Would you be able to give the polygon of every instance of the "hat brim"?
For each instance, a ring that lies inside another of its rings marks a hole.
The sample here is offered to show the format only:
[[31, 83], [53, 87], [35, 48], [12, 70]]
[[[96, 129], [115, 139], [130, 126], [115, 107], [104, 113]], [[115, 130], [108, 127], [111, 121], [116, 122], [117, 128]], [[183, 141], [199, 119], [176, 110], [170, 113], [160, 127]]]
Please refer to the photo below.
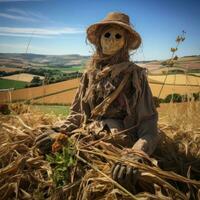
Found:
[[140, 46], [141, 42], [141, 38], [139, 34], [130, 26], [122, 22], [118, 21], [110, 21], [106, 20], [108, 21], [104, 21], [97, 23], [93, 24], [87, 28], [87, 35], [88, 39], [92, 44], [96, 45], [97, 43], [96, 33], [100, 27], [111, 24], [118, 25], [130, 32], [130, 41], [129, 48], [133, 50], [138, 48]]

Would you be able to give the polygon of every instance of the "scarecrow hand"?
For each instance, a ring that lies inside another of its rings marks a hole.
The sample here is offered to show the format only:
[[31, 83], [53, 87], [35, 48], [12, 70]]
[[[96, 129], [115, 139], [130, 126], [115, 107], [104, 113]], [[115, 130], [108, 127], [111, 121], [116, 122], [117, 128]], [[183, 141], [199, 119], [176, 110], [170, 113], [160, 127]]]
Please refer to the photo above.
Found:
[[[53, 151], [53, 152], [57, 151], [61, 149], [63, 145], [67, 140], [67, 136], [64, 134], [55, 132], [51, 130], [47, 130], [49, 131], [45, 131], [45, 133], [37, 137], [35, 141], [35, 146], [39, 149], [42, 154], [46, 154], [49, 153]], [[63, 142], [64, 140], [65, 142]]]
[[[139, 176], [139, 172], [138, 168], [134, 168], [134, 167], [123, 164], [118, 162], [112, 168], [112, 178], [116, 181], [121, 185], [131, 192], [134, 193], [135, 193], [135, 186]], [[130, 160], [141, 163], [144, 163], [143, 158], [142, 158], [131, 153], [128, 153], [124, 155], [123, 154], [122, 159], [126, 160]]]

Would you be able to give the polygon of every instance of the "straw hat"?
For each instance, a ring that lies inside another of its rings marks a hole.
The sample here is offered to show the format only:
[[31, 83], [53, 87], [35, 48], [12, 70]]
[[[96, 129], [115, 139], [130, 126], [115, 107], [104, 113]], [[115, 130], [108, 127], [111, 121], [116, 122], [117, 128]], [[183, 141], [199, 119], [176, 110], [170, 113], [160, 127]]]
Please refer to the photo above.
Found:
[[130, 32], [130, 44], [129, 48], [133, 50], [138, 48], [140, 46], [141, 42], [141, 38], [139, 34], [140, 33], [137, 33], [131, 25], [129, 20], [129, 16], [123, 13], [117, 12], [111, 12], [110, 14], [109, 12], [105, 19], [97, 23], [93, 24], [87, 28], [87, 33], [88, 39], [92, 44], [96, 45], [97, 43], [96, 33], [100, 27], [110, 24], [115, 24], [120, 26]]

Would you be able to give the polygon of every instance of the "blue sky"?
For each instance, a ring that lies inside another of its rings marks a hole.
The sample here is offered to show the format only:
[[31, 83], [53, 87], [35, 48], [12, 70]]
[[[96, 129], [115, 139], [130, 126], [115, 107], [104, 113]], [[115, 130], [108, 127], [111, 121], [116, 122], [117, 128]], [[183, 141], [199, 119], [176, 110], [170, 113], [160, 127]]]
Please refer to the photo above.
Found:
[[105, 17], [108, 12], [117, 11], [123, 12], [129, 15], [132, 23], [137, 31], [141, 34], [143, 41], [142, 45], [133, 56], [134, 61], [135, 60], [166, 59], [170, 57], [170, 48], [175, 46], [175, 37], [184, 30], [186, 31], [186, 39], [178, 52], [178, 56], [200, 54], [200, 11], [199, 13], [200, 4], [200, 0], [108, 0], [78, 0], [74, 1], [64, 0], [0, 0], [0, 52], [17, 53], [25, 53], [31, 37], [30, 45], [28, 51], [29, 53], [48, 54], [71, 54], [92, 55], [92, 51], [91, 46], [85, 43], [86, 34], [85, 33], [86, 29], [89, 25], [99, 21]]

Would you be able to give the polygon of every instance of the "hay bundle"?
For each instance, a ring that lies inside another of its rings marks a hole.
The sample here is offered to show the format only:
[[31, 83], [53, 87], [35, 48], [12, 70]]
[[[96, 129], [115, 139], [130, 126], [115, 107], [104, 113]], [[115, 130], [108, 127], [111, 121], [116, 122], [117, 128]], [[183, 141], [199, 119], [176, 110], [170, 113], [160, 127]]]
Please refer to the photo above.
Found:
[[[107, 142], [110, 136], [105, 136], [98, 140], [94, 140], [93, 136], [85, 134], [84, 131], [79, 130], [70, 140], [63, 151], [53, 155], [41, 156], [34, 147], [34, 143], [35, 137], [41, 133], [41, 127], [48, 128], [55, 120], [57, 121], [56, 117], [37, 113], [31, 111], [24, 113], [18, 113], [19, 115], [0, 116], [1, 120], [0, 141], [0, 195], [1, 199], [84, 199], [105, 199], [109, 200], [118, 199], [199, 199], [200, 197], [200, 129], [196, 124], [200, 118], [198, 112], [193, 112], [198, 116], [192, 118], [193, 120], [188, 127], [184, 126], [184, 130], [180, 123], [180, 118], [178, 125], [174, 123], [169, 124], [169, 119], [164, 116], [160, 121], [160, 127], [163, 132], [162, 135], [163, 139], [162, 143], [156, 151], [154, 155], [155, 159], [151, 159], [151, 165], [147, 165], [129, 160], [123, 160], [121, 157], [122, 151]], [[139, 169], [141, 174], [138, 182], [136, 185], [137, 194], [132, 194], [110, 178], [110, 173], [111, 167], [114, 162], [123, 162]], [[199, 105], [193, 109], [198, 111]], [[132, 152], [138, 155], [139, 152]], [[67, 173], [67, 178], [63, 175]], [[183, 120], [185, 125], [187, 123]]]

